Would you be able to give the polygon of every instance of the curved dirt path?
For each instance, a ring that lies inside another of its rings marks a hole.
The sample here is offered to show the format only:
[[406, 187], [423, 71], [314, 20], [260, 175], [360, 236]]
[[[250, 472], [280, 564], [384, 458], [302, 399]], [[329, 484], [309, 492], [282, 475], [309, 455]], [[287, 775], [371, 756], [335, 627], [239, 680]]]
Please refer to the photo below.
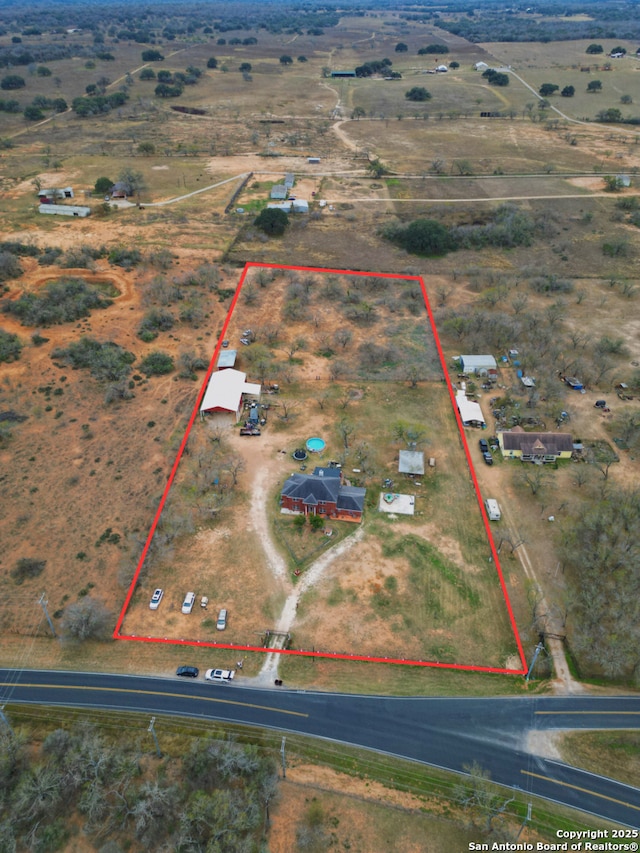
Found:
[[[284, 634], [289, 632], [295, 621], [298, 604], [303, 594], [319, 582], [327, 568], [339, 557], [348, 551], [364, 537], [364, 527], [360, 526], [354, 534], [333, 547], [310, 565], [299, 583], [290, 592], [283, 607], [276, 629], [279, 633]], [[250, 681], [257, 686], [270, 686], [278, 675], [278, 670], [281, 654], [277, 652], [272, 652], [267, 654], [259, 675]], [[273, 543], [269, 541], [269, 546], [273, 549]], [[263, 542], [266, 551], [266, 542]]]

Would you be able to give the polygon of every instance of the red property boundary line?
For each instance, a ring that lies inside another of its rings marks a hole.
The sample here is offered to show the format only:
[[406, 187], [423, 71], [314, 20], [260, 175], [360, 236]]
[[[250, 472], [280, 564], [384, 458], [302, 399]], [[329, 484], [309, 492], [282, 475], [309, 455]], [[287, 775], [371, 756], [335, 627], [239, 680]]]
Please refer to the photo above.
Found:
[[[515, 675], [525, 675], [528, 670], [525, 656], [482, 497], [460, 415], [456, 405], [453, 387], [449, 378], [444, 355], [423, 278], [416, 275], [403, 275], [364, 271], [249, 262], [244, 267], [210, 363], [192, 412], [170, 473], [162, 496], [115, 627], [112, 638], [119, 640], [181, 646], [227, 649], [328, 659], [409, 665], [452, 670]], [[447, 387], [488, 540], [492, 559], [495, 566], [521, 663], [521, 669], [445, 663], [388, 657], [316, 651], [266, 648], [259, 646], [230, 644], [201, 641], [120, 634], [122, 625], [133, 595], [152, 540], [174, 480], [201, 403], [243, 286], [249, 270], [254, 268], [358, 276], [367, 276], [419, 282], [421, 289], [443, 374]]]

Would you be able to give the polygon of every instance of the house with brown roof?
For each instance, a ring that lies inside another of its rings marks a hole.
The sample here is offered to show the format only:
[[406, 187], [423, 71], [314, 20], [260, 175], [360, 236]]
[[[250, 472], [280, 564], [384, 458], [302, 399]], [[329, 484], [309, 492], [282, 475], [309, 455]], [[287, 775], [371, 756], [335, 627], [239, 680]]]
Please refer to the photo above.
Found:
[[573, 451], [573, 440], [571, 434], [556, 432], [526, 432], [520, 427], [515, 427], [509, 431], [498, 432], [498, 440], [503, 457], [509, 459], [514, 458], [539, 464], [553, 462], [559, 459], [570, 459]]

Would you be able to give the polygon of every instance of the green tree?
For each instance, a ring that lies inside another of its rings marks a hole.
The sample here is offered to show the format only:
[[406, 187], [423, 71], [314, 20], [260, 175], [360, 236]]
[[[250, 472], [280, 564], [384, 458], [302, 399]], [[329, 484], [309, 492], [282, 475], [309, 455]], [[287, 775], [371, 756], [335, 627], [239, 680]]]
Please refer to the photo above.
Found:
[[422, 48], [418, 49], [418, 55], [437, 54], [445, 54], [449, 52], [449, 48], [443, 44], [434, 43]]
[[291, 56], [287, 55], [281, 55], [279, 59], [280, 64], [284, 66], [288, 66], [292, 64], [293, 64], [293, 60]]
[[426, 88], [418, 86], [414, 86], [404, 94], [406, 99], [415, 102], [423, 102], [431, 99], [432, 95], [430, 93]]
[[396, 44], [395, 48], [395, 52], [407, 52], [408, 48], [407, 44], [403, 43], [404, 42], [400, 42]]
[[112, 179], [105, 176], [102, 176], [96, 180], [94, 187], [94, 192], [100, 196], [104, 196], [110, 192], [112, 187], [114, 183]]
[[561, 91], [561, 96], [564, 97], [573, 97], [575, 94], [575, 90], [574, 86], [570, 85], [566, 85]]
[[587, 92], [592, 93], [598, 92], [602, 90], [602, 82], [599, 80], [593, 80], [588, 83]]
[[144, 81], [156, 79], [156, 75], [155, 71], [151, 68], [146, 67], [142, 69], [140, 73], [140, 80], [144, 80]]
[[554, 94], [559, 89], [559, 85], [549, 83], [545, 83], [540, 86], [539, 91], [540, 95], [545, 98], [550, 96]]
[[305, 63], [308, 61], [306, 56], [302, 55], [301, 55], [297, 57], [297, 61], [300, 63]]
[[212, 69], [216, 69], [218, 66], [218, 60], [214, 57], [213, 56], [208, 59], [207, 64], [207, 68]]
[[242, 73], [246, 73], [247, 74], [251, 73], [252, 69], [252, 65], [251, 64], [247, 62], [243, 62], [239, 67], [239, 71]]
[[39, 121], [45, 118], [45, 115], [41, 109], [37, 106], [33, 104], [30, 104], [25, 107], [23, 111], [24, 118], [29, 121]]
[[455, 248], [455, 243], [448, 230], [443, 224], [435, 220], [427, 219], [420, 219], [412, 221], [408, 226], [395, 229], [390, 232], [389, 237], [392, 241], [398, 244], [411, 253], [428, 257], [444, 255]]
[[617, 108], [610, 108], [608, 109], [599, 111], [596, 117], [597, 121], [605, 123], [620, 123], [623, 119], [621, 111]]
[[592, 55], [599, 54], [603, 53], [603, 47], [601, 44], [593, 43], [586, 48], [586, 53]]
[[449, 68], [450, 68], [454, 70], [459, 68], [460, 67], [460, 63], [456, 61], [451, 61], [449, 64]]
[[160, 61], [164, 60], [164, 56], [158, 50], [154, 49], [149, 49], [142, 52], [142, 62], [149, 62]]
[[260, 212], [253, 223], [266, 234], [273, 236], [282, 236], [287, 228], [289, 222], [288, 215], [285, 211], [278, 208], [266, 208]]
[[148, 141], [143, 141], [138, 146], [138, 152], [144, 156], [149, 156], [153, 155], [156, 151], [155, 146], [152, 142]]
[[20, 76], [15, 74], [11, 74], [4, 77], [0, 82], [0, 88], [4, 90], [14, 90], [22, 88], [26, 85], [24, 78]]
[[352, 110], [351, 117], [353, 119], [358, 120], [361, 118], [366, 116], [366, 111], [363, 107], [357, 106]]

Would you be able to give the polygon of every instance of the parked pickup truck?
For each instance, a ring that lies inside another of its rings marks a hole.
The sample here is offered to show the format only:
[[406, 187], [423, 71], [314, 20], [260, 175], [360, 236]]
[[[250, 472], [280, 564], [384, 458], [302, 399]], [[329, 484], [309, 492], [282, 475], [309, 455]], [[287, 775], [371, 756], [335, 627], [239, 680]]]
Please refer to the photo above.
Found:
[[261, 435], [261, 430], [255, 427], [242, 427], [240, 430], [240, 436], [257, 436]]

